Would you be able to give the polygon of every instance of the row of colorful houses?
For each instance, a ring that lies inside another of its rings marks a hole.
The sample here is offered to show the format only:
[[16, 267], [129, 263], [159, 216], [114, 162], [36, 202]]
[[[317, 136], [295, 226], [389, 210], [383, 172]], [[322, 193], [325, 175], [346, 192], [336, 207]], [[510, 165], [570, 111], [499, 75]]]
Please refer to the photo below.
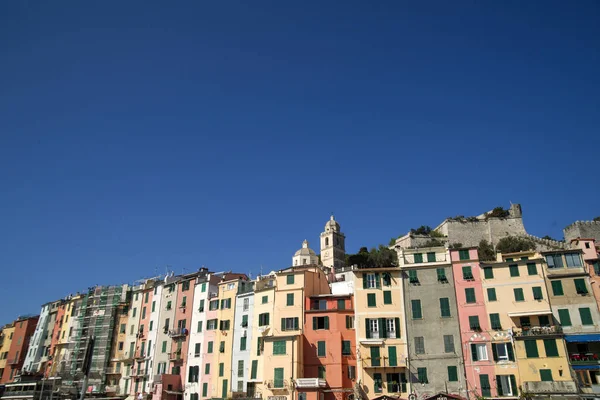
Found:
[[[392, 247], [399, 261], [394, 265], [371, 267], [341, 265], [345, 237], [332, 217], [321, 236], [321, 262], [305, 241], [292, 260], [293, 266], [252, 279], [241, 273], [213, 273], [205, 269], [189, 274], [148, 279], [138, 284], [91, 288], [86, 292], [43, 305], [39, 318], [23, 318], [4, 328], [0, 341], [0, 367], [2, 382], [9, 382], [22, 373], [60, 378], [62, 391], [78, 387], [83, 380], [81, 372], [88, 356], [91, 361], [86, 390], [93, 396], [114, 396], [160, 400], [195, 400], [213, 398], [263, 398], [271, 400], [310, 400], [450, 397], [466, 399], [495, 398], [595, 398], [600, 390], [600, 302], [598, 249], [594, 238], [578, 238], [557, 249], [497, 254], [494, 261], [480, 261], [477, 247], [453, 246], [404, 246], [400, 239]], [[84, 351], [92, 336], [94, 340], [93, 353]]]

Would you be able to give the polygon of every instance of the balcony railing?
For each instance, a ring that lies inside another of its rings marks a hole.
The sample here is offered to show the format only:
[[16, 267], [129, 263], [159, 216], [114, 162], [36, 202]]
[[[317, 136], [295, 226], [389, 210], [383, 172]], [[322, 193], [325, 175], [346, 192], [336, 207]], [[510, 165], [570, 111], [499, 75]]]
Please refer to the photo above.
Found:
[[268, 381], [267, 382], [267, 388], [271, 390], [286, 390], [290, 389], [289, 381], [285, 380], [270, 380]]
[[179, 329], [175, 329], [169, 330], [168, 334], [169, 336], [170, 337], [174, 339], [179, 338], [186, 338], [184, 337], [188, 335], [188, 329], [186, 328], [177, 328]]
[[531, 326], [533, 327], [514, 328], [513, 332], [515, 337], [525, 337], [540, 336], [563, 335], [562, 326]]
[[8, 364], [10, 365], [14, 365], [19, 364], [20, 361], [19, 358], [14, 358], [10, 360], [9, 360]]
[[372, 358], [368, 357], [362, 359], [364, 369], [365, 368], [378, 368], [401, 367], [405, 367], [405, 363], [400, 357], [395, 360], [391, 360], [387, 357]]
[[124, 352], [119, 358], [120, 361], [124, 362], [128, 362], [132, 361], [134, 357], [133, 356], [130, 352]]
[[600, 355], [596, 353], [592, 353], [588, 352], [589, 353], [569, 353], [569, 358], [572, 364], [582, 364], [595, 365], [600, 364]]
[[146, 354], [145, 353], [141, 351], [137, 351], [134, 356], [135, 359], [138, 360], [146, 358]]
[[35, 391], [31, 390], [27, 390], [27, 391], [5, 391], [2, 397], [5, 398], [18, 397], [22, 398], [31, 397], [33, 398]]
[[176, 352], [178, 351], [170, 353], [169, 357], [169, 361], [174, 362], [179, 362], [183, 361], [183, 358], [181, 352]]
[[547, 394], [550, 393], [564, 393], [577, 394], [577, 386], [574, 381], [524, 381], [523, 384], [523, 391], [534, 394], [535, 393]]
[[325, 379], [317, 378], [298, 378], [295, 380], [296, 386], [296, 388], [323, 388], [327, 386], [327, 383]]

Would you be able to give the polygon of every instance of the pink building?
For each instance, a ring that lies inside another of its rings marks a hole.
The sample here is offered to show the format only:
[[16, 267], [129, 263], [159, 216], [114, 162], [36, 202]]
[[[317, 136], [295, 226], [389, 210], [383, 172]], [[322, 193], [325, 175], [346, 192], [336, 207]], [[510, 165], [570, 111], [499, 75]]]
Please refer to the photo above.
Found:
[[203, 364], [200, 372], [201, 398], [211, 397], [212, 390], [211, 383], [212, 373], [216, 374], [218, 372], [215, 353], [218, 349], [218, 344], [215, 343], [217, 339], [217, 333], [216, 328], [218, 316], [219, 308], [218, 290], [215, 290], [214, 294], [209, 292], [209, 301], [207, 306], [205, 332], [204, 333], [204, 344], [202, 347], [202, 358]]
[[478, 396], [482, 396], [482, 389], [491, 391], [491, 397], [497, 397], [496, 387], [493, 383], [495, 375], [495, 363], [489, 355], [492, 354], [491, 344], [492, 340], [490, 322], [486, 307], [484, 290], [482, 284], [482, 272], [479, 264], [477, 248], [468, 248], [470, 249], [451, 250], [451, 256], [459, 319], [461, 341], [467, 384], [465, 398], [474, 399]]

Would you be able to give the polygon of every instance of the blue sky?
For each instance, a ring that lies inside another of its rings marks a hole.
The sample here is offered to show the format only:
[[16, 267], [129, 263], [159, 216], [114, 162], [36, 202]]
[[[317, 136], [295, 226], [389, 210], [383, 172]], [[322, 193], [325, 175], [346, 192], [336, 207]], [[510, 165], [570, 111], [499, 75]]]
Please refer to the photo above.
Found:
[[561, 229], [570, 222], [600, 216], [597, 184], [600, 104], [600, 4], [594, 1], [502, 2], [250, 2], [52, 2], [14, 1], [0, 3], [0, 260], [2, 271], [0, 322], [8, 322], [19, 314], [38, 312], [41, 304], [97, 284], [119, 284], [164, 272], [168, 264], [177, 274], [206, 266], [215, 271], [234, 270], [253, 273], [286, 267], [305, 237], [318, 251], [318, 236], [333, 211], [347, 236], [348, 251], [381, 243], [423, 224], [434, 226], [449, 215], [475, 215], [511, 201], [522, 204], [528, 232], [562, 238]]

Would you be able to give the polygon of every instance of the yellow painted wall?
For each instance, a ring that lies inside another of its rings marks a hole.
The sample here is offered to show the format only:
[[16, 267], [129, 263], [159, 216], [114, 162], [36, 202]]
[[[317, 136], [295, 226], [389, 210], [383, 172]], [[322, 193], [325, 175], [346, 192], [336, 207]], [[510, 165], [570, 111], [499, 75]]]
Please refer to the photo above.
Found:
[[[255, 292], [253, 317], [253, 321], [249, 323], [253, 330], [252, 337], [252, 342], [250, 346], [251, 351], [250, 356], [250, 369], [254, 360], [257, 360], [257, 370], [256, 379], [249, 379], [248, 382], [255, 383], [256, 393], [264, 393], [265, 369], [265, 358], [262, 353], [258, 356], [258, 338], [264, 338], [269, 335], [273, 322], [272, 322], [274, 311], [275, 286], [271, 287], [265, 286], [267, 281], [271, 278], [266, 278], [262, 281], [257, 282]], [[271, 319], [268, 331], [264, 331], [259, 325], [259, 315], [265, 313], [269, 313]], [[273, 276], [273, 285], [276, 285], [276, 280]], [[266, 303], [262, 300], [266, 295]]]
[[[9, 326], [2, 329], [2, 333], [4, 337], [2, 346], [0, 348], [0, 369], [6, 368], [7, 358], [2, 357], [3, 354], [6, 353], [6, 357], [8, 357], [8, 353], [12, 342], [12, 338], [15, 329], [14, 326]], [[0, 372], [0, 378], [3, 376]]]
[[[518, 365], [521, 382], [527, 382], [532, 381], [536, 382], [541, 381], [539, 369], [550, 369], [552, 372], [552, 377], [554, 381], [571, 381], [573, 380], [570, 374], [569, 363], [566, 353], [564, 340], [560, 337], [552, 338], [556, 341], [559, 357], [547, 357], [544, 345], [544, 339], [536, 339], [539, 357], [537, 358], [527, 358], [525, 348], [525, 340], [514, 340], [515, 351], [515, 355]], [[562, 368], [562, 377], [559, 372]]]

